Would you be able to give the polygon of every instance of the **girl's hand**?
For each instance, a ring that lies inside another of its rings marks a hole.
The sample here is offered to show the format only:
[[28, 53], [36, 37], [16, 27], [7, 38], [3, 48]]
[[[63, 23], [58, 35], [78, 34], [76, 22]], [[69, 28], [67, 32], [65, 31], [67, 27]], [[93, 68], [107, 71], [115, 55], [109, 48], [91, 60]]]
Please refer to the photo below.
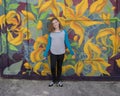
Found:
[[43, 60], [47, 60], [47, 57], [44, 57]]

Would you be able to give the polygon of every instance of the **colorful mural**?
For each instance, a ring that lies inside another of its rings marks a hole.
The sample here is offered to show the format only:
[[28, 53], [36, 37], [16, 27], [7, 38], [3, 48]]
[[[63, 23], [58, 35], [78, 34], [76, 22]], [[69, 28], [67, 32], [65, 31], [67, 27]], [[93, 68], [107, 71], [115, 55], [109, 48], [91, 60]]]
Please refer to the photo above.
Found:
[[49, 55], [48, 60], [44, 61], [43, 58], [43, 53], [45, 49], [47, 43], [48, 33], [47, 27], [50, 19], [54, 16], [56, 16], [67, 31], [69, 35], [69, 39], [71, 43], [73, 49], [76, 54], [76, 57], [70, 55], [67, 48], [66, 51], [65, 57], [62, 69], [63, 69], [62, 75], [64, 79], [80, 80], [82, 78], [87, 78], [88, 81], [91, 78], [97, 78], [98, 80], [101, 78], [105, 80], [105, 78], [110, 79], [116, 77], [120, 77], [120, 0], [0, 0], [0, 72], [2, 77], [14, 78], [39, 79], [49, 79], [50, 75], [51, 75], [49, 65], [50, 65], [49, 60]]

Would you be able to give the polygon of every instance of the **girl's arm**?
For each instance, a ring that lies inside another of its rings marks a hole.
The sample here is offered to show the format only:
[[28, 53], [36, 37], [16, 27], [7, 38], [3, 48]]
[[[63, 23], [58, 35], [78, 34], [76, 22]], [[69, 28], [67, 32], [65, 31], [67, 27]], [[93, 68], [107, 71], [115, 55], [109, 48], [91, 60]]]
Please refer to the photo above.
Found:
[[46, 47], [46, 51], [45, 49], [43, 56], [46, 57], [48, 56], [48, 51], [50, 50], [51, 42], [51, 38], [49, 34], [48, 39], [48, 43]]
[[68, 33], [64, 30], [65, 34], [65, 43], [70, 52], [70, 54], [74, 55], [74, 53], [71, 47], [68, 37]]

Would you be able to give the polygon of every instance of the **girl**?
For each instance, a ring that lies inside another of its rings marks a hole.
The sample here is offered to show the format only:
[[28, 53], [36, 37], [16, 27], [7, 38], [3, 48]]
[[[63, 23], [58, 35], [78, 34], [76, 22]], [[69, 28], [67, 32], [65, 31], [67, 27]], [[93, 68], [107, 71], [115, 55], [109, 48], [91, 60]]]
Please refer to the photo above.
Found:
[[65, 49], [65, 45], [66, 45], [72, 55], [74, 55], [74, 53], [70, 45], [70, 43], [68, 37], [68, 33], [64, 30], [63, 29], [63, 28], [58, 19], [54, 17], [54, 18], [51, 19], [50, 24], [48, 29], [50, 32], [49, 36], [48, 37], [48, 43], [46, 47], [46, 49], [44, 53], [44, 59], [47, 58], [48, 53], [50, 50], [50, 59], [51, 67], [52, 81], [49, 85], [49, 87], [54, 86], [52, 85], [56, 84], [61, 87], [63, 86], [63, 85], [61, 81], [62, 65], [64, 59]]

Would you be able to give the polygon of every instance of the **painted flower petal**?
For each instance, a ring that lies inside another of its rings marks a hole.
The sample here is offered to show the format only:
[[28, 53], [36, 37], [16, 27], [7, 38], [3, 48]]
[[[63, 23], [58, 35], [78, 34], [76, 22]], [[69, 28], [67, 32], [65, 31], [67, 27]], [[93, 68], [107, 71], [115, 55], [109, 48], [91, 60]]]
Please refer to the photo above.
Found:
[[4, 24], [5, 26], [5, 18], [6, 16], [5, 15], [1, 15], [0, 18], [0, 27], [2, 30], [3, 26]]
[[84, 67], [83, 62], [79, 61], [75, 66], [75, 72], [79, 77]]
[[42, 62], [38, 62], [33, 68], [33, 72], [39, 75], [41, 74], [38, 72], [38, 71], [40, 67], [42, 64]]
[[74, 11], [74, 10], [68, 7], [66, 7], [65, 12], [65, 17], [69, 19], [74, 19], [75, 18]]
[[77, 34], [81, 37], [80, 38], [78, 42], [79, 42], [79, 45], [81, 45], [83, 41], [84, 37], [84, 30], [81, 26], [81, 25], [76, 22], [72, 21], [70, 25], [70, 26], [75, 32]]
[[112, 65], [107, 62], [102, 58], [98, 57], [99, 58], [95, 58], [94, 61], [99, 62], [100, 62], [103, 66], [108, 67]]
[[100, 72], [100, 73], [105, 74], [109, 76], [111, 75], [105, 70], [104, 70], [99, 62], [96, 62], [98, 69]]
[[120, 39], [120, 27], [118, 27], [117, 30], [118, 42], [117, 50], [118, 49], [120, 48], [120, 41], [119, 43]]
[[79, 17], [83, 15], [86, 11], [88, 7], [88, 0], [82, 0], [76, 7], [76, 16]]
[[61, 7], [63, 11], [63, 14], [66, 18], [71, 19], [75, 18], [74, 10], [66, 6], [64, 5], [66, 4], [60, 3], [57, 2], [57, 5]]
[[25, 62], [24, 65], [25, 68], [28, 69], [32, 69], [32, 66], [27, 62]]
[[41, 43], [42, 44], [47, 44], [47, 38], [45, 36], [41, 36], [37, 38], [34, 44], [34, 49], [38, 49]]
[[88, 40], [85, 44], [83, 49], [85, 53], [87, 56], [87, 60], [91, 59], [92, 57], [92, 53], [89, 47], [89, 43], [91, 42], [92, 38]]
[[91, 14], [96, 13], [97, 13], [101, 12], [103, 8], [104, 8], [107, 3], [107, 0], [98, 0], [94, 2], [90, 7], [90, 12]]
[[[120, 47], [120, 27], [118, 27], [115, 35], [110, 36], [110, 40], [112, 41], [113, 47], [113, 56], [117, 54]], [[112, 57], [112, 56], [111, 55], [111, 57]]]
[[73, 5], [73, 0], [65, 0], [65, 1], [69, 8], [70, 7]]
[[101, 53], [101, 51], [99, 47], [95, 44], [91, 42], [88, 43], [90, 44], [88, 44], [90, 49], [93, 50], [91, 51], [97, 53], [98, 58], [99, 57]]
[[36, 8], [40, 8], [43, 2], [43, 0], [38, 0], [38, 5], [34, 7]]
[[42, 21], [40, 19], [37, 24], [37, 30], [41, 30], [43, 26], [42, 23]]
[[98, 24], [103, 24], [103, 22], [99, 21], [94, 21], [84, 16], [81, 17], [77, 19], [81, 21], [79, 22], [85, 26], [90, 26]]
[[[66, 19], [63, 17], [57, 17], [59, 20], [62, 26], [66, 26]], [[69, 22], [69, 24], [70, 24], [70, 23]]]
[[102, 29], [99, 31], [97, 37], [96, 35], [96, 40], [98, 40], [98, 39], [111, 34], [115, 34], [115, 29], [113, 28], [106, 28]]
[[103, 13], [99, 16], [104, 20], [105, 23], [109, 25], [110, 23], [110, 14], [108, 13]]
[[49, 8], [51, 8], [53, 13], [56, 17], [59, 16], [60, 10], [58, 9], [56, 5], [51, 5], [51, 7]]
[[2, 5], [2, 0], [0, 0], [0, 5]]
[[35, 18], [34, 14], [25, 10], [23, 10], [21, 11], [24, 16], [30, 20], [35, 20]]
[[18, 36], [14, 38], [10, 32], [8, 32], [8, 38], [7, 36], [9, 43], [10, 43], [16, 46], [20, 45], [22, 43], [23, 39], [23, 33], [22, 32], [18, 32]]
[[66, 7], [65, 4], [59, 2], [55, 3], [62, 8], [63, 12], [64, 16], [65, 15], [65, 11]]
[[7, 21], [8, 20], [14, 17], [14, 15], [15, 17], [17, 13], [14, 11], [9, 11], [6, 16]]
[[39, 11], [39, 13], [43, 12], [49, 8], [52, 3], [52, 0], [50, 0], [48, 1], [43, 3], [40, 8]]
[[31, 61], [33, 62], [37, 62], [43, 59], [43, 56], [41, 55], [43, 51], [43, 48], [37, 48], [39, 49], [35, 49], [35, 50], [31, 52], [30, 57]]

